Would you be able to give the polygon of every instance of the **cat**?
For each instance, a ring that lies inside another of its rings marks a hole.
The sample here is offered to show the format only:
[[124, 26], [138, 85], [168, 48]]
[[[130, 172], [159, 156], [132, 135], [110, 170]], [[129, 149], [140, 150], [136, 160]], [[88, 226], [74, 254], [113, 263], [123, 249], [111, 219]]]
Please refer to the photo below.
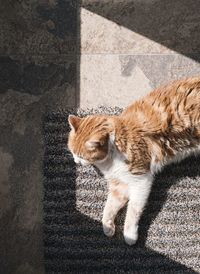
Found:
[[172, 83], [154, 90], [150, 93], [132, 104], [119, 115], [93, 115], [82, 118], [72, 115], [69, 116], [68, 120], [71, 130], [69, 134], [68, 145], [69, 149], [73, 155], [75, 162], [84, 165], [92, 164], [98, 168], [108, 181], [108, 195], [103, 214], [102, 222], [104, 234], [110, 237], [114, 235], [115, 231], [115, 218], [119, 210], [128, 202], [123, 234], [126, 243], [130, 245], [135, 244], [138, 238], [138, 225], [141, 215], [146, 204], [150, 193], [155, 173], [161, 170], [163, 166], [172, 162], [179, 161], [194, 152], [200, 152], [200, 77], [196, 77], [175, 81]]

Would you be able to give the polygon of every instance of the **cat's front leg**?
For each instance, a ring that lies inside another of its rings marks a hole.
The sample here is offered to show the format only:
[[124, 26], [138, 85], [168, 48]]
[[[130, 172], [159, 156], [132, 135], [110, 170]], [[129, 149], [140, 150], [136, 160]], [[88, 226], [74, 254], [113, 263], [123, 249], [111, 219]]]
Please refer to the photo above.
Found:
[[127, 185], [116, 180], [111, 180], [109, 183], [109, 191], [107, 199], [103, 213], [103, 216], [102, 221], [104, 234], [109, 237], [113, 236], [115, 232], [115, 226], [114, 221], [117, 214], [120, 209], [125, 205], [128, 200], [128, 187]]
[[128, 205], [127, 210], [124, 227], [124, 238], [127, 244], [131, 245], [135, 244], [138, 238], [138, 224], [145, 205], [149, 196], [153, 179], [151, 175], [152, 174], [145, 174], [143, 175], [133, 175], [131, 181], [129, 181], [129, 201]]

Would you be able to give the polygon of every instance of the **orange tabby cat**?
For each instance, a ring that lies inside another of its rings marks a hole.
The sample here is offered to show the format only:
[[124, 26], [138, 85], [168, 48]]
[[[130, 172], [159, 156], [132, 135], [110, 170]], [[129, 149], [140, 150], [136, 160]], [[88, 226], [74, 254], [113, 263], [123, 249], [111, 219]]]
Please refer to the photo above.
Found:
[[69, 123], [71, 127], [68, 144], [76, 163], [87, 164], [92, 164], [101, 170], [108, 182], [109, 189], [107, 201], [104, 209], [102, 221], [104, 233], [108, 236], [114, 235], [115, 231], [115, 227], [114, 220], [119, 210], [128, 202], [124, 228], [124, 237], [126, 242], [130, 245], [134, 244], [137, 240], [138, 236], [138, 223], [151, 189], [154, 173], [160, 170], [164, 165], [174, 161], [178, 161], [182, 159], [193, 152], [200, 151], [200, 77], [174, 82], [171, 84], [155, 90], [145, 97], [135, 102], [130, 106], [119, 116], [97, 115], [89, 116], [85, 118], [81, 118], [71, 115], [69, 117]]

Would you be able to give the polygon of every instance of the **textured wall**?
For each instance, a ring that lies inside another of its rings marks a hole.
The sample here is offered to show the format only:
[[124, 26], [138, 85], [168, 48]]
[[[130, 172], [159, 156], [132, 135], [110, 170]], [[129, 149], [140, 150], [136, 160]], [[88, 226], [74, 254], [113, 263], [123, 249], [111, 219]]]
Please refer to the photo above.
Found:
[[200, 74], [200, 67], [199, 63], [200, 59], [200, 19], [199, 15], [200, 3], [194, 0], [177, 0], [173, 1], [165, 0], [103, 0], [99, 1], [95, 0], [82, 0], [81, 21], [81, 72], [80, 79], [81, 83], [80, 88], [80, 105], [89, 107], [100, 104], [125, 106], [154, 88], [159, 85], [181, 77]]

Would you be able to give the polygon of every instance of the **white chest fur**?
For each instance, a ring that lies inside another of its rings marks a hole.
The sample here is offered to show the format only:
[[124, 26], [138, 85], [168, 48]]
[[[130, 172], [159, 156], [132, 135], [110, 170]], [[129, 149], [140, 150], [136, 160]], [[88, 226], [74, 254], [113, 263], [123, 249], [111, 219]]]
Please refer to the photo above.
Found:
[[139, 209], [143, 207], [146, 201], [149, 194], [153, 179], [153, 178], [150, 172], [142, 175], [135, 175], [130, 172], [126, 163], [125, 162], [125, 157], [116, 150], [114, 151], [113, 151], [110, 157], [109, 157], [104, 161], [100, 163], [97, 163], [97, 166], [101, 171], [104, 175], [107, 180], [119, 180], [120, 182], [128, 185], [128, 195], [130, 200], [134, 201], [134, 205]]
[[131, 186], [136, 185], [140, 185], [148, 181], [150, 185], [152, 181], [152, 177], [150, 173], [145, 174], [141, 175], [135, 175], [130, 172], [127, 164], [125, 163], [126, 157], [122, 154], [115, 148], [114, 148], [112, 152], [105, 161], [96, 164], [96, 165], [101, 171], [104, 175], [107, 180], [112, 180], [114, 179], [126, 184], [131, 187]]
[[125, 162], [125, 157], [119, 152], [115, 149], [114, 149], [110, 155], [109, 155], [105, 161], [96, 164], [96, 165], [101, 171], [104, 175], [106, 179], [110, 180], [111, 179], [118, 179], [123, 182], [125, 181], [125, 178], [129, 177], [131, 174], [128, 169], [128, 167], [126, 163]]

